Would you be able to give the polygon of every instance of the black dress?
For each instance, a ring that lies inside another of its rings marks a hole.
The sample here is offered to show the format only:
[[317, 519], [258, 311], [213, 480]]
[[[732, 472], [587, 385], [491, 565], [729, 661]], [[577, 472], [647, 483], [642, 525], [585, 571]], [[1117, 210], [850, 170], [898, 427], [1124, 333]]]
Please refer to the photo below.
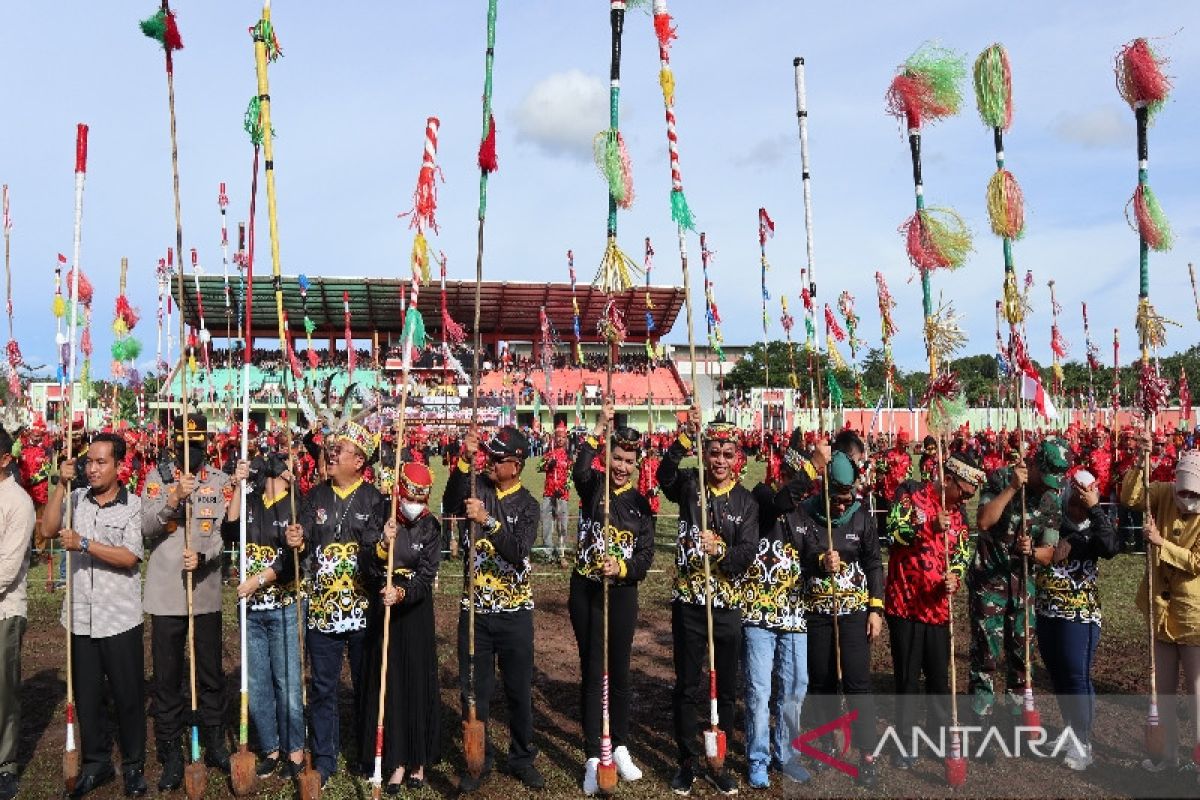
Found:
[[[426, 512], [411, 524], [400, 515], [393, 562], [393, 585], [406, 591], [402, 601], [392, 606], [384, 725], [383, 776], [384, 782], [398, 766], [405, 766], [409, 772], [436, 763], [440, 758], [440, 698], [432, 587], [441, 557], [441, 528], [437, 518]], [[383, 638], [384, 607], [380, 592], [385, 584], [387, 552], [382, 544], [363, 554], [359, 561], [371, 600], [363, 670], [363, 699], [359, 716], [362, 767], [367, 775], [373, 774]]]

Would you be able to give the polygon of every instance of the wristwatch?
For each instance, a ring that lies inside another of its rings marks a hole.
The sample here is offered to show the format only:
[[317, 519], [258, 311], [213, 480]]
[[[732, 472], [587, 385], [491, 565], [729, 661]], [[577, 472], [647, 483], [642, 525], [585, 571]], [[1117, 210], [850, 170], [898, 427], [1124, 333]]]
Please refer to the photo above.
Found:
[[85, 554], [89, 552], [90, 540], [88, 537], [80, 537], [79, 544], [79, 548], [80, 552]]

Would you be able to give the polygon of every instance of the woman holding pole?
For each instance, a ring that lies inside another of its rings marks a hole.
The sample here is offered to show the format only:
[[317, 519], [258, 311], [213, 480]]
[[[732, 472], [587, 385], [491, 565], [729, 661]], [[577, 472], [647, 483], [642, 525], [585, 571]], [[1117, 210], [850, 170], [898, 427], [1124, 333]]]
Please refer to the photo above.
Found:
[[[412, 462], [403, 465], [397, 476], [398, 516], [385, 523], [383, 540], [362, 554], [363, 579], [372, 602], [368, 617], [363, 703], [360, 710], [361, 742], [373, 742], [377, 721], [385, 607], [391, 607], [389, 618], [387, 690], [385, 696], [383, 767], [390, 772], [386, 790], [389, 795], [399, 794], [404, 786], [416, 790], [425, 784], [425, 768], [440, 759], [440, 708], [432, 588], [441, 558], [441, 524], [427, 506], [433, 480], [430, 470], [423, 464]], [[363, 747], [361, 752], [363, 774], [371, 774], [370, 749]], [[393, 573], [390, 585], [385, 581], [390, 549]]]

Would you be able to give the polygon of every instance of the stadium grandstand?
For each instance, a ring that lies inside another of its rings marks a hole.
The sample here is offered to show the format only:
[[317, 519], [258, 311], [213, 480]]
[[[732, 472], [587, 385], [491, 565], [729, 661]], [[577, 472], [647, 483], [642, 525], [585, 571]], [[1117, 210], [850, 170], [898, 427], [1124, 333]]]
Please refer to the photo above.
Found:
[[[401, 339], [408, 282], [385, 278], [307, 277], [303, 293], [300, 276], [284, 276], [280, 284], [292, 355], [279, 346], [274, 282], [270, 276], [255, 276], [247, 294], [253, 299], [249, 331], [239, 330], [239, 285], [218, 275], [200, 275], [198, 292], [188, 292], [183, 308], [186, 325], [198, 332], [202, 307], [211, 342], [188, 369], [187, 392], [208, 413], [222, 419], [241, 411], [244, 332], [252, 345], [249, 382], [251, 414], [258, 420], [305, 414], [295, 402], [285, 403], [283, 397], [297, 387], [321, 405], [340, 404], [351, 389], [355, 408], [379, 396], [397, 398], [403, 363]], [[591, 285], [494, 281], [481, 285], [479, 403], [482, 421], [544, 428], [557, 424], [592, 424], [605, 386], [606, 347], [595, 331], [608, 297]], [[690, 388], [675, 363], [673, 347], [658, 344], [671, 331], [684, 305], [684, 292], [679, 286], [642, 286], [614, 296], [628, 330], [615, 362], [612, 381], [619, 415], [630, 424], [649, 429], [673, 428], [678, 414], [685, 410]], [[472, 402], [470, 335], [464, 345], [445, 340], [441, 295], [435, 286], [420, 295], [418, 306], [426, 325], [427, 345], [412, 356], [408, 415], [431, 426], [460, 424], [470, 418]], [[474, 282], [447, 280], [444, 297], [448, 316], [470, 331], [474, 316]], [[191, 363], [187, 353], [175, 360], [150, 407], [166, 410], [177, 404], [182, 385], [179, 367]], [[355, 357], [354, 375], [348, 374], [347, 328]]]

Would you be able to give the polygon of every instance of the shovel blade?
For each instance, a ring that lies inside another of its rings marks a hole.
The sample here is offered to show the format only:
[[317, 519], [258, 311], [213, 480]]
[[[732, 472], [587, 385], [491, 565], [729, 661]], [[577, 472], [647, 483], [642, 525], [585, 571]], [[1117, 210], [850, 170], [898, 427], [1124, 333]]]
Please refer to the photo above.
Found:
[[1164, 757], [1166, 751], [1165, 736], [1163, 727], [1156, 722], [1146, 723], [1144, 734], [1144, 741], [1147, 754], [1153, 761], [1161, 761]]
[[484, 768], [486, 755], [486, 734], [483, 722], [474, 718], [473, 713], [470, 718], [463, 722], [463, 736], [464, 756], [468, 773], [474, 778], [478, 778], [482, 773]]
[[194, 761], [186, 766], [184, 772], [184, 786], [186, 795], [189, 800], [200, 800], [205, 793], [207, 782], [207, 768], [202, 762]]
[[615, 763], [604, 764], [600, 763], [597, 767], [597, 785], [600, 793], [607, 796], [615, 792], [618, 782], [618, 775]]
[[300, 800], [320, 800], [321, 792], [321, 774], [308, 763], [298, 778], [298, 787]]
[[240, 749], [230, 757], [231, 777], [231, 782], [234, 794], [239, 797], [247, 796], [256, 793], [258, 786], [258, 777], [256, 771], [256, 760], [254, 754], [248, 751], [245, 745], [241, 745]]
[[64, 751], [63, 758], [63, 768], [64, 784], [67, 792], [70, 793], [74, 791], [80, 772], [80, 764], [79, 749]]
[[719, 774], [723, 770], [727, 749], [727, 741], [725, 731], [715, 727], [704, 732], [704, 745], [706, 761], [710, 770]]
[[955, 788], [963, 786], [966, 782], [967, 770], [967, 762], [965, 758], [961, 757], [945, 758], [945, 778], [948, 785]]

